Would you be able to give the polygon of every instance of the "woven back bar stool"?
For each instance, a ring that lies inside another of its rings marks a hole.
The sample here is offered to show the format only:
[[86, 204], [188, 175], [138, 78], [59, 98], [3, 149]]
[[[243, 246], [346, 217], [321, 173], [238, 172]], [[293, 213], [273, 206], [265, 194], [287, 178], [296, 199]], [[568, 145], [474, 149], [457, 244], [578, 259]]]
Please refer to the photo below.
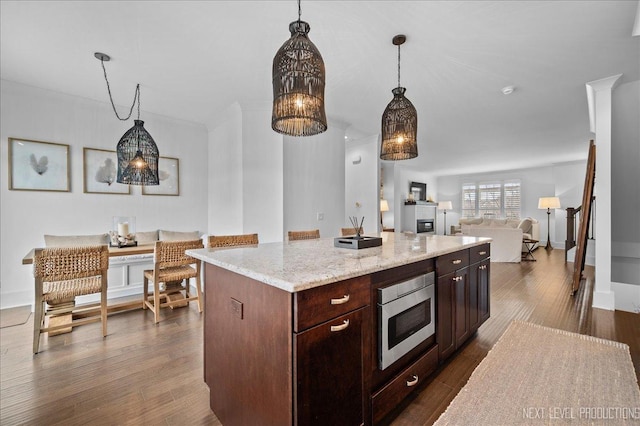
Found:
[[320, 233], [318, 228], [313, 230], [293, 231], [288, 231], [288, 237], [289, 241], [302, 240], [316, 239], [320, 238]]
[[[39, 353], [40, 334], [99, 321], [102, 325], [102, 334], [104, 338], [107, 334], [107, 272], [109, 265], [109, 256], [107, 244], [87, 246], [51, 248], [39, 248], [34, 250], [35, 305], [33, 341], [33, 354]], [[75, 296], [101, 293], [100, 310], [100, 315], [73, 320], [73, 314], [94, 309], [98, 304], [84, 305], [80, 307], [75, 307]], [[45, 319], [64, 313], [72, 313], [72, 322], [54, 326], [45, 326]]]
[[[154, 251], [154, 270], [144, 270], [143, 289], [143, 309], [150, 309], [154, 314], [154, 323], [158, 323], [160, 318], [159, 313], [161, 307], [185, 306], [191, 301], [197, 301], [198, 311], [202, 313], [201, 265], [201, 261], [185, 254], [185, 250], [204, 248], [203, 243], [201, 239], [185, 241], [156, 241]], [[189, 283], [190, 278], [195, 278], [197, 295], [191, 295]], [[153, 281], [153, 295], [148, 294], [149, 281]], [[171, 296], [180, 293], [180, 297]], [[184, 291], [184, 297], [182, 297], [181, 291]], [[165, 285], [161, 290], [161, 283]]]
[[[347, 228], [341, 228], [341, 235], [342, 237], [356, 235], [356, 231], [353, 227], [349, 227]], [[364, 231], [362, 227], [360, 229], [360, 235], [364, 235]]]
[[210, 235], [208, 238], [208, 247], [213, 248], [232, 247], [250, 245], [255, 245], [259, 244], [258, 233], [252, 234], [246, 234], [228, 235], [220, 236]]

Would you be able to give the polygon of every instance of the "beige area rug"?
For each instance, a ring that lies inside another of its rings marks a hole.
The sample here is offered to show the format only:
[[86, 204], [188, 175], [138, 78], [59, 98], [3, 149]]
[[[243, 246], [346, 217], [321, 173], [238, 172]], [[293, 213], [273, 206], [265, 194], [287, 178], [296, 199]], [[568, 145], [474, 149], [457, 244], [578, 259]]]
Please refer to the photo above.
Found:
[[31, 314], [31, 307], [29, 305], [17, 307], [4, 309], [0, 310], [0, 328], [4, 328], [19, 325], [25, 324], [28, 320]]
[[469, 380], [435, 424], [440, 425], [471, 425], [564, 424], [581, 425], [585, 424], [608, 425], [627, 424], [640, 425], [640, 393], [628, 346], [625, 344], [564, 331], [516, 320], [512, 322], [486, 357], [473, 372]]

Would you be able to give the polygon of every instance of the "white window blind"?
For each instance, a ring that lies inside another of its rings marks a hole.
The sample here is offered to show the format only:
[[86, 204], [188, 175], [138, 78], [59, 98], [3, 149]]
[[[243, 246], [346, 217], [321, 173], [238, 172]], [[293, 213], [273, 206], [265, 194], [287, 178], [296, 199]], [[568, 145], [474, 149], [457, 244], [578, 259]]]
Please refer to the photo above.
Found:
[[521, 211], [521, 197], [520, 182], [509, 182], [504, 184], [503, 188], [504, 192], [504, 217], [509, 218], [519, 219]]
[[462, 190], [462, 217], [474, 217], [476, 214], [476, 184], [464, 184]]
[[492, 183], [488, 184], [480, 184], [478, 187], [479, 196], [478, 211], [481, 216], [486, 217], [500, 217], [502, 204], [501, 199], [501, 187], [500, 183]]
[[469, 183], [462, 184], [462, 217], [484, 217], [507, 218], [520, 218], [521, 206], [521, 185], [519, 181], [507, 181], [509, 182]]

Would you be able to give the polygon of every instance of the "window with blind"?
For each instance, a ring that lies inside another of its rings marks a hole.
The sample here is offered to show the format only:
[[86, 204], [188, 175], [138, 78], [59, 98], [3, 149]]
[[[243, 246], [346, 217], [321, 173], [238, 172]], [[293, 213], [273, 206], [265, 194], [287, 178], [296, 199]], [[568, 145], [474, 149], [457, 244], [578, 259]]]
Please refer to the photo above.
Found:
[[521, 185], [519, 181], [510, 181], [506, 182], [468, 183], [462, 184], [462, 217], [481, 217], [504, 218], [520, 218], [521, 204]]

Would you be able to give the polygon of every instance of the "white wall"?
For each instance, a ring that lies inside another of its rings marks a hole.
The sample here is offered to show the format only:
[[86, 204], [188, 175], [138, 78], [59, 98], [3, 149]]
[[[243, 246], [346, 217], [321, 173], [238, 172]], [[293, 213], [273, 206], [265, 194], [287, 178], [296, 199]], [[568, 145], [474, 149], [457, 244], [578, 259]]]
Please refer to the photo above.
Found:
[[[133, 121], [123, 122], [117, 120], [109, 104], [22, 85], [2, 80], [0, 84], [1, 99], [0, 120], [1, 159], [0, 218], [1, 251], [0, 270], [0, 308], [33, 304], [33, 280], [31, 267], [21, 265], [22, 258], [33, 248], [44, 246], [43, 235], [95, 234], [110, 231], [113, 216], [136, 216], [137, 231], [164, 229], [183, 231], [207, 231], [207, 132], [204, 126], [141, 112], [146, 128], [156, 141], [161, 155], [179, 158], [180, 180], [180, 196], [142, 196], [139, 186], [132, 186], [131, 195], [83, 194], [83, 147], [114, 150], [121, 136], [133, 125]], [[7, 137], [13, 137], [52, 142], [70, 145], [71, 192], [8, 191]]]
[[227, 108], [222, 115], [221, 121], [208, 132], [208, 166], [207, 173], [209, 190], [206, 198], [208, 207], [208, 220], [207, 233], [220, 235], [239, 234], [243, 233], [243, 192], [242, 133], [242, 113], [239, 103], [234, 103]]
[[[612, 263], [611, 278], [612, 282], [631, 284], [636, 286], [640, 285], [640, 184], [640, 122], [638, 118], [640, 114], [640, 81], [636, 81], [622, 84], [615, 88], [612, 94], [612, 126], [611, 161], [613, 166], [611, 172], [611, 215]], [[616, 309], [622, 309], [619, 305], [630, 298], [620, 298], [616, 290]], [[640, 291], [636, 297], [637, 309], [640, 309]], [[628, 306], [626, 310], [634, 311], [633, 306]]]
[[378, 230], [380, 221], [379, 210], [378, 139], [378, 134], [347, 142], [344, 162], [345, 166], [345, 214], [342, 227], [351, 227], [349, 216], [356, 216], [360, 219], [364, 216], [363, 228], [366, 235], [374, 235]]
[[284, 169], [283, 136], [272, 130], [271, 125], [271, 101], [266, 103], [242, 104], [242, 121], [243, 183], [242, 187], [243, 201], [243, 233], [258, 233], [260, 242], [282, 241], [284, 221]]
[[[562, 209], [552, 210], [550, 217], [550, 234], [552, 245], [557, 248], [564, 248], [564, 241], [566, 237], [566, 207], [576, 207], [580, 205], [586, 170], [586, 161], [572, 162], [555, 164], [550, 166], [499, 172], [473, 174], [457, 176], [446, 176], [438, 178], [438, 200], [451, 200], [453, 205], [453, 211], [447, 213], [447, 226], [458, 224], [461, 212], [461, 188], [463, 183], [513, 180], [518, 178], [521, 183], [521, 216], [537, 219], [540, 223], [540, 233], [541, 245], [545, 245], [547, 238], [547, 215], [546, 210], [541, 210], [537, 208], [539, 197], [559, 196]], [[589, 145], [585, 144], [585, 156]]]
[[[389, 210], [383, 214], [383, 222], [385, 228], [395, 228], [396, 216], [395, 203], [396, 203], [394, 179], [394, 173], [395, 163], [388, 161], [380, 161], [383, 184], [384, 197], [387, 201], [389, 206]], [[400, 219], [398, 216], [398, 224], [400, 223]], [[379, 148], [376, 154], [379, 155]]]
[[[330, 121], [326, 132], [311, 137], [284, 137], [284, 234], [290, 230], [320, 229], [321, 237], [338, 236], [345, 219], [345, 129]], [[317, 219], [318, 212], [325, 216], [321, 221]]]

